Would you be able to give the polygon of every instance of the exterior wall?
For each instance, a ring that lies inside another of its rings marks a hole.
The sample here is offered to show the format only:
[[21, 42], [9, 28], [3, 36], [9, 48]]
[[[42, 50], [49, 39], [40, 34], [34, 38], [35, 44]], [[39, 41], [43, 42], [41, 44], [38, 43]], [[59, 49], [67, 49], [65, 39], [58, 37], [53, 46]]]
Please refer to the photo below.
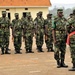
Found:
[[0, 8], [0, 18], [2, 13], [1, 11], [3, 11], [7, 9], [8, 9], [10, 10], [6, 12], [11, 14], [11, 20], [14, 19], [14, 13], [17, 13], [18, 11], [20, 19], [22, 17], [22, 13], [25, 12], [31, 12], [31, 14], [34, 20], [35, 16], [36, 18], [36, 13], [40, 11], [44, 12], [43, 13], [43, 17], [46, 18], [46, 16], [49, 11], [48, 12], [48, 7], [29, 7], [28, 10], [25, 10], [25, 8], [3, 8], [5, 9], [1, 8], [3, 9]]

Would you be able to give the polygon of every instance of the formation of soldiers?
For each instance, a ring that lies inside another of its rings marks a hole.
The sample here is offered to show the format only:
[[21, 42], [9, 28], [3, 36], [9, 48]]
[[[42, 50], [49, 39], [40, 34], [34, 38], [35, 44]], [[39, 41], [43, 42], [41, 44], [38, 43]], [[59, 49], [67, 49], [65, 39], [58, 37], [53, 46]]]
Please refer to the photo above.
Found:
[[[57, 12], [57, 16], [55, 17], [53, 17], [51, 13], [47, 14], [47, 19], [44, 19], [42, 15], [43, 15], [43, 12], [39, 11], [37, 14], [36, 18], [33, 21], [33, 19], [30, 12], [27, 12], [25, 16], [23, 16], [20, 20], [19, 18], [19, 14], [17, 13], [15, 13], [15, 19], [11, 20], [13, 21], [11, 23], [10, 21], [6, 16], [6, 11], [2, 11], [2, 17], [0, 17], [0, 47], [2, 52], [2, 56], [4, 54], [11, 54], [7, 51], [9, 51], [9, 42], [10, 30], [11, 27], [12, 31], [12, 38], [14, 43], [15, 53], [16, 54], [21, 54], [20, 49], [21, 51], [22, 38], [22, 36], [25, 43], [25, 47], [26, 53], [35, 53], [32, 51], [33, 39], [34, 35], [36, 39], [36, 44], [38, 52], [44, 52], [42, 48], [44, 41], [44, 34], [45, 36], [45, 40], [46, 46], [48, 50], [49, 53], [50, 51], [54, 51], [54, 55], [54, 57], [57, 62], [57, 68], [63, 67], [65, 68], [69, 67], [64, 63], [65, 57], [65, 52], [67, 36], [72, 32], [75, 31], [75, 10], [73, 10], [73, 12], [68, 19], [65, 18], [63, 14], [63, 9], [58, 9]], [[75, 42], [75, 37], [74, 35], [72, 39], [72, 36], [70, 41], [71, 45], [70, 43], [71, 50], [71, 54], [73, 66], [70, 70], [71, 71], [75, 71], [75, 53], [74, 48], [75, 50], [75, 44], [74, 46]], [[53, 49], [53, 44], [54, 42], [54, 48], [55, 46], [54, 50]]]

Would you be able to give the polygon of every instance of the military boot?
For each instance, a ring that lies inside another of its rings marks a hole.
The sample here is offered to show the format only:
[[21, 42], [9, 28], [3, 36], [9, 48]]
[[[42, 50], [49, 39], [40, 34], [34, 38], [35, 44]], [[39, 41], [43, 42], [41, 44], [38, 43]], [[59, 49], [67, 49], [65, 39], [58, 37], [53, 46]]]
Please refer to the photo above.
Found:
[[26, 53], [29, 53], [29, 51], [30, 50], [26, 49]]
[[51, 48], [51, 52], [54, 52], [53, 48], [51, 46], [50, 50]]
[[8, 52], [8, 48], [6, 48], [5, 54], [11, 54]]
[[29, 53], [34, 53], [31, 48], [30, 50], [29, 48]]
[[64, 63], [64, 60], [61, 59], [61, 67], [67, 68], [69, 66]]
[[4, 48], [2, 48], [1, 51], [2, 51], [1, 55], [5, 54], [4, 53]]
[[73, 66], [70, 70], [69, 68], [69, 71], [75, 71], [75, 64], [73, 62]]
[[46, 48], [49, 50], [46, 52], [50, 52], [50, 48]]
[[40, 48], [40, 52], [44, 52], [42, 49], [41, 45]]
[[61, 64], [59, 60], [57, 60], [57, 68], [60, 68], [61, 66]]

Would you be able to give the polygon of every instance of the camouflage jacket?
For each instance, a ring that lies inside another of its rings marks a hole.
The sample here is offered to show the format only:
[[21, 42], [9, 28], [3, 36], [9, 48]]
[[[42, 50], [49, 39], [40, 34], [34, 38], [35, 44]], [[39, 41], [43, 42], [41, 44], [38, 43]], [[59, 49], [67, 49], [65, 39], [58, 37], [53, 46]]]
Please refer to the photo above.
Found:
[[15, 36], [22, 36], [22, 29], [23, 25], [22, 27], [22, 22], [19, 18], [18, 20], [14, 19], [13, 21], [12, 19], [12, 35]]
[[1, 33], [5, 32], [3, 33], [6, 34], [10, 35], [10, 28], [9, 30], [10, 25], [10, 21], [6, 16], [5, 18], [1, 17], [0, 20], [0, 28], [3, 32]]
[[34, 22], [35, 26], [34, 25], [35, 29], [35, 33], [39, 34], [40, 33], [44, 34], [44, 18], [37, 18], [39, 17], [35, 18]]
[[29, 21], [27, 17], [23, 23], [24, 33], [23, 35], [26, 36], [31, 36], [32, 35], [33, 37], [34, 31], [34, 23], [32, 19], [32, 17]]
[[51, 35], [52, 33], [52, 19], [46, 19], [45, 22], [45, 34], [47, 35]]
[[54, 25], [51, 26], [54, 28], [56, 35], [55, 34], [56, 38], [60, 39], [64, 39], [66, 35], [66, 24], [67, 20], [63, 17], [62, 18], [58, 17], [54, 18]]

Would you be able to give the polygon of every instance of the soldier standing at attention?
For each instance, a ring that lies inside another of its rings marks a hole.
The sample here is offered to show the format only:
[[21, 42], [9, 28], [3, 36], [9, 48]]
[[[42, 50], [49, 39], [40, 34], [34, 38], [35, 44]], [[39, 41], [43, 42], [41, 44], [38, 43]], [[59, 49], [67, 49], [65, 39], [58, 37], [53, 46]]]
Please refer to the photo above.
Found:
[[54, 18], [54, 22], [52, 28], [53, 26], [53, 32], [52, 30], [53, 36], [53, 37], [55, 48], [54, 53], [54, 57], [57, 62], [57, 68], [63, 67], [66, 68], [69, 66], [65, 65], [64, 61], [65, 59], [65, 53], [66, 49], [65, 51], [66, 45], [66, 20], [63, 16], [63, 10], [62, 9], [58, 9], [57, 12], [57, 16], [58, 17]]
[[52, 14], [47, 14], [47, 19], [45, 21], [45, 41], [48, 51], [48, 52], [53, 51], [53, 46], [52, 41], [53, 43], [52, 32]]
[[40, 11], [37, 15], [37, 16], [34, 21], [35, 25], [35, 30], [36, 42], [37, 48], [39, 53], [40, 52], [44, 52], [42, 49], [43, 44], [44, 40], [43, 35], [44, 37], [44, 18], [42, 16], [42, 12]]
[[15, 19], [12, 20], [12, 35], [14, 39], [14, 43], [15, 51], [16, 53], [14, 54], [21, 54], [20, 50], [22, 42], [21, 40], [22, 40], [21, 36], [22, 38], [22, 23], [20, 19], [19, 18], [19, 14], [17, 13], [15, 13]]
[[73, 15], [71, 20], [69, 20], [69, 25], [71, 25], [71, 27], [69, 31], [70, 31], [70, 32], [67, 39], [67, 43], [70, 47], [71, 56], [72, 60], [72, 63], [73, 65], [71, 69], [68, 70], [71, 71], [75, 71], [75, 8], [73, 11]]
[[[4, 54], [10, 54], [8, 51], [9, 44], [9, 40], [10, 32], [9, 34], [10, 30], [9, 29], [10, 25], [10, 21], [6, 16], [6, 11], [2, 11], [2, 17], [0, 19], [0, 24], [1, 34], [2, 42], [1, 46], [2, 54], [6, 53]], [[5, 51], [5, 52], [4, 53], [4, 51]]]
[[29, 11], [26, 16], [26, 18], [24, 22], [23, 23], [24, 33], [23, 34], [25, 41], [26, 54], [27, 53], [34, 53], [32, 50], [33, 39], [34, 33], [34, 24], [33, 20], [31, 16], [31, 13]]

